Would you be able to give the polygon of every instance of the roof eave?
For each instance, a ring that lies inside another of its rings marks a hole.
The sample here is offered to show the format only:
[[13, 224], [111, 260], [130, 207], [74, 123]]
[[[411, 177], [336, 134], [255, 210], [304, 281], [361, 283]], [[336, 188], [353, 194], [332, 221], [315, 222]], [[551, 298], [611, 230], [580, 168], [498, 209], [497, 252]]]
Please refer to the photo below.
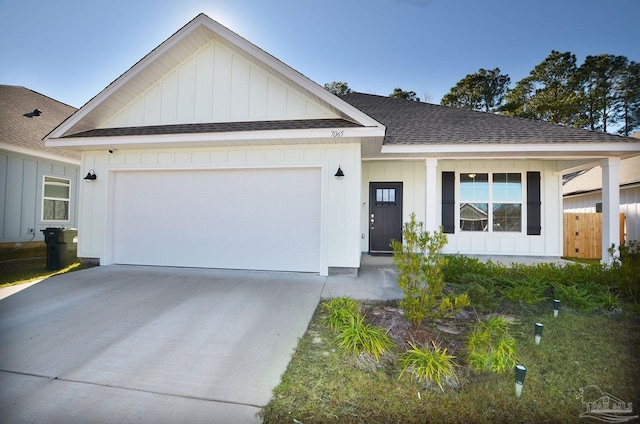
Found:
[[5, 143], [0, 142], [0, 150], [3, 150], [15, 153], [29, 156], [42, 159], [80, 166], [80, 160], [58, 155], [44, 151], [30, 149], [15, 145], [11, 144]]
[[387, 155], [402, 155], [460, 159], [464, 158], [473, 159], [517, 158], [522, 159], [565, 159], [569, 158], [582, 159], [602, 157], [626, 157], [640, 154], [640, 144], [632, 143], [548, 143], [532, 144], [528, 143], [523, 145], [505, 144], [445, 144], [383, 145], [381, 151], [382, 156]]
[[349, 127], [351, 128], [329, 129], [276, 130], [203, 133], [191, 134], [173, 134], [126, 136], [98, 137], [81, 137], [50, 139], [44, 144], [48, 147], [56, 147], [77, 150], [94, 150], [102, 148], [127, 148], [136, 149], [190, 147], [197, 147], [206, 146], [211, 147], [241, 145], [269, 145], [303, 143], [334, 143], [357, 142], [373, 139], [381, 139], [384, 135], [384, 130], [376, 127]]

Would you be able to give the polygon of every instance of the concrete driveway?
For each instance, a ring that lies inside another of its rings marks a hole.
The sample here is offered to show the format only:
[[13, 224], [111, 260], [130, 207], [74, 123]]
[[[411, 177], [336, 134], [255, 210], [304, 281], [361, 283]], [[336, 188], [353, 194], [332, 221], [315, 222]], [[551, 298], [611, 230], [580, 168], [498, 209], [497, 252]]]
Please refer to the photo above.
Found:
[[0, 301], [0, 421], [28, 423], [226, 423], [261, 422], [256, 414], [270, 399], [320, 299], [326, 277], [308, 274], [117, 266], [93, 268], [50, 278]]

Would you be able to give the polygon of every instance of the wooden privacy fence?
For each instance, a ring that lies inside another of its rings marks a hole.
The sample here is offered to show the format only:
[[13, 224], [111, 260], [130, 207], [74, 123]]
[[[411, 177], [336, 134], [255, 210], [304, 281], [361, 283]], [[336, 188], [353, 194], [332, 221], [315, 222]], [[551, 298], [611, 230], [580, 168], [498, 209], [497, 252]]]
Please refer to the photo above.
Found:
[[[602, 254], [602, 213], [576, 213], [564, 212], [563, 217], [564, 247], [563, 256], [567, 257], [582, 258], [601, 258]], [[624, 242], [624, 227], [625, 217], [624, 213], [620, 213], [620, 240], [619, 245]]]

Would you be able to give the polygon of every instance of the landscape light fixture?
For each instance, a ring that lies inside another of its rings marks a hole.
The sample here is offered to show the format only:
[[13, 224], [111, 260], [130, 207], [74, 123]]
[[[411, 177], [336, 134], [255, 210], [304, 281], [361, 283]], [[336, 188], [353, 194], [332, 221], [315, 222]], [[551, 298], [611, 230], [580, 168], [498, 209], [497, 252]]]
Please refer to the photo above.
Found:
[[522, 391], [526, 374], [526, 369], [527, 368], [522, 365], [516, 365], [515, 370], [515, 392], [517, 397], [520, 398], [521, 396]]
[[553, 316], [556, 317], [558, 316], [560, 305], [560, 300], [556, 299], [554, 299], [553, 302]]
[[84, 178], [85, 181], [89, 182], [93, 181], [97, 179], [97, 177], [93, 169], [91, 169]]
[[341, 180], [343, 177], [344, 179], [344, 174], [342, 170], [341, 169], [340, 164], [337, 171], [335, 174], [336, 179]]
[[535, 344], [538, 345], [539, 345], [542, 335], [543, 331], [543, 327], [544, 327], [542, 323], [536, 323], [535, 326]]

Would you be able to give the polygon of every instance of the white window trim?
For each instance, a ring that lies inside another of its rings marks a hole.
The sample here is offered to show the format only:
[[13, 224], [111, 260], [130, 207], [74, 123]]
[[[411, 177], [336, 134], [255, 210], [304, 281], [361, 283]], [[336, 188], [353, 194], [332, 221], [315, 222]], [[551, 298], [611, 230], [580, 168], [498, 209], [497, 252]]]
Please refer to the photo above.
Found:
[[[41, 222], [48, 223], [67, 223], [71, 221], [71, 193], [72, 195], [71, 184], [72, 182], [70, 178], [66, 177], [62, 177], [53, 175], [42, 175], [42, 185], [41, 208]], [[66, 200], [67, 204], [67, 214], [68, 218], [65, 220], [53, 220], [45, 219], [44, 214], [45, 208], [44, 204], [46, 200], [62, 201]], [[69, 189], [69, 195], [67, 199], [45, 197], [45, 189], [47, 185], [54, 185], [68, 187]], [[64, 180], [68, 181], [68, 185], [62, 183], [50, 182], [45, 181], [48, 178], [52, 178], [60, 180]]]
[[[456, 171], [455, 188], [455, 197], [456, 205], [455, 210], [456, 234], [492, 235], [526, 235], [526, 224], [527, 220], [526, 213], [526, 171], [513, 169], [485, 170], [475, 168], [465, 171]], [[519, 202], [502, 201], [494, 202], [493, 197], [493, 174], [520, 174], [521, 178], [521, 194]], [[460, 223], [460, 206], [466, 203], [488, 203], [488, 217], [487, 223], [488, 227], [487, 231], [474, 231], [462, 230]], [[506, 204], [519, 204], [521, 208], [520, 225], [520, 231], [493, 231], [493, 207], [495, 203]], [[489, 196], [487, 200], [467, 201], [462, 201], [460, 192], [461, 184], [461, 175], [472, 174], [487, 174], [489, 185]]]

